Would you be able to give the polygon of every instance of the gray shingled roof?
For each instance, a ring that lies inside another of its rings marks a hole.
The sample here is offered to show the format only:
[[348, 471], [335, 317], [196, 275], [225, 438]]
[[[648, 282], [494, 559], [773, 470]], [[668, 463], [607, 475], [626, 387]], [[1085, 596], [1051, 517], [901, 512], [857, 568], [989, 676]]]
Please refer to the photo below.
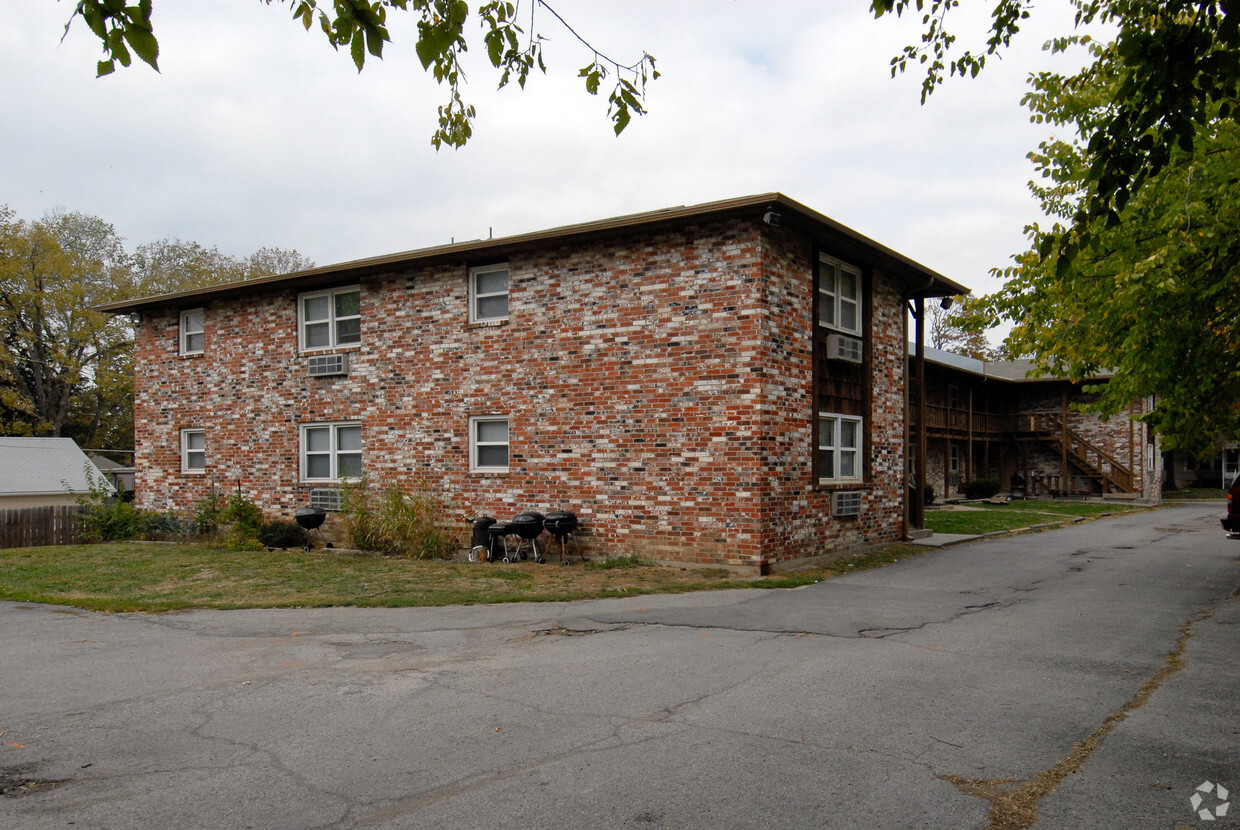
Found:
[[[96, 469], [71, 438], [0, 437], [0, 495], [43, 495], [87, 492], [89, 488], [86, 473], [87, 466], [93, 473]], [[110, 492], [114, 489], [103, 480], [102, 486]]]

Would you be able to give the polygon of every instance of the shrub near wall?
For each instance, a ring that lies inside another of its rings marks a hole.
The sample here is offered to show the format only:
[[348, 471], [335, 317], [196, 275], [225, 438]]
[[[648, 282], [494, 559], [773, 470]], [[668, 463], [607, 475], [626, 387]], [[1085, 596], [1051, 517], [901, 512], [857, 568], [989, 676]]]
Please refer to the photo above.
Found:
[[969, 499], [982, 499], [989, 498], [997, 494], [1001, 488], [1000, 482], [996, 479], [990, 478], [978, 478], [966, 483], [964, 487], [965, 496]]

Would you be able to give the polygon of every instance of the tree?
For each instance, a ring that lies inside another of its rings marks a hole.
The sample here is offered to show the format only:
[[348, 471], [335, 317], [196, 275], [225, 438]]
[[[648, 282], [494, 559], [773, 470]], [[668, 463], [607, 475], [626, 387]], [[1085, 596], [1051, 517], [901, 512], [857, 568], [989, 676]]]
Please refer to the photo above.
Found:
[[[1144, 419], [1163, 436], [1165, 447], [1200, 454], [1240, 434], [1240, 307], [1235, 299], [1240, 293], [1240, 126], [1219, 105], [1201, 117], [1190, 142], [1179, 142], [1169, 150], [1169, 157], [1123, 207], [1120, 224], [1094, 215], [1077, 229], [1082, 202], [1090, 197], [1096, 161], [1089, 136], [1111, 116], [1117, 89], [1128, 81], [1127, 54], [1120, 43], [1090, 45], [1094, 63], [1071, 78], [1045, 72], [1035, 77], [1025, 101], [1038, 120], [1071, 130], [1070, 136], [1046, 140], [1032, 157], [1042, 179], [1030, 185], [1052, 224], [1028, 228], [1030, 247], [1004, 275], [1009, 281], [992, 301], [994, 310], [1016, 322], [1008, 341], [1015, 349], [1034, 353], [1042, 369], [1081, 381], [1113, 371], [1113, 379], [1098, 387], [1100, 411], [1117, 413], [1138, 398], [1149, 398], [1154, 406]], [[1079, 247], [1067, 253], [1058, 242], [1067, 236]]]
[[0, 214], [0, 331], [5, 347], [0, 356], [0, 375], [7, 390], [5, 421], [10, 432], [60, 436], [70, 416], [75, 391], [93, 385], [95, 378], [123, 366], [129, 342], [126, 321], [91, 311], [92, 304], [122, 297], [128, 286], [123, 247], [111, 226], [94, 217], [73, 213], [52, 213], [35, 223], [21, 222], [6, 206]]
[[217, 283], [231, 282], [310, 269], [316, 264], [295, 250], [263, 247], [243, 260], [220, 252], [216, 246], [208, 248], [196, 242], [170, 238], [139, 245], [129, 259], [135, 290], [144, 295], [175, 292]]
[[197, 244], [174, 239], [145, 244], [129, 254], [112, 226], [99, 218], [79, 213], [52, 212], [35, 222], [20, 221], [9, 207], [0, 205], [0, 339], [0, 434], [69, 436], [85, 447], [130, 448], [133, 440], [132, 326], [127, 318], [93, 311], [95, 305], [127, 297], [155, 294], [309, 268], [314, 264], [296, 251], [265, 247], [243, 260]]
[[994, 323], [989, 306], [983, 299], [968, 296], [954, 298], [950, 308], [944, 309], [941, 305], [933, 303], [927, 306], [929, 341], [931, 347], [982, 360], [994, 359], [995, 354], [983, 332]]
[[[461, 97], [466, 78], [459, 60], [471, 43], [464, 32], [467, 24], [474, 20], [482, 27], [482, 45], [491, 64], [498, 72], [500, 89], [513, 80], [523, 89], [533, 68], [546, 73], [542, 52], [543, 37], [535, 27], [535, 14], [542, 8], [584, 45], [593, 57], [579, 72], [588, 93], [596, 96], [605, 80], [613, 78], [607, 113], [618, 136], [636, 115], [645, 114], [645, 83], [658, 77], [654, 58], [644, 52], [640, 59], [626, 66], [610, 58], [586, 41], [545, 0], [530, 0], [530, 33], [517, 22], [518, 4], [501, 0], [486, 0], [472, 13], [464, 0], [321, 0], [260, 0], [291, 7], [293, 19], [309, 30], [316, 21], [334, 50], [346, 48], [359, 73], [363, 68], [368, 54], [381, 59], [385, 45], [391, 41], [387, 23], [389, 13], [402, 12], [417, 15], [418, 38], [414, 49], [424, 69], [449, 90], [448, 103], [439, 107], [439, 125], [431, 139], [433, 146], [463, 146], [471, 136], [475, 109]], [[131, 65], [133, 54], [158, 71], [159, 46], [152, 21], [153, 0], [139, 0], [131, 6], [123, 0], [78, 0], [65, 32], [79, 16], [103, 45], [104, 58], [96, 65], [99, 77]]]
[[[1098, 21], [1116, 33], [1113, 42], [1094, 44], [1086, 33], [1053, 39], [1050, 51], [1086, 47], [1093, 62], [1073, 76], [1039, 73], [1026, 100], [1035, 121], [1071, 130], [1067, 138], [1047, 140], [1032, 157], [1043, 179], [1031, 185], [1052, 223], [1028, 228], [1031, 248], [1016, 258], [1017, 266], [998, 273], [1010, 279], [992, 306], [1017, 324], [1006, 344], [1010, 351], [1034, 354], [1041, 369], [1082, 380], [1113, 371], [1111, 382], [1099, 385], [1098, 411], [1116, 413], [1136, 398], [1148, 397], [1154, 407], [1144, 419], [1163, 436], [1165, 446], [1198, 453], [1240, 434], [1240, 369], [1234, 368], [1238, 322], [1233, 300], [1240, 282], [1237, 114], [1240, 110], [1240, 28], [1233, 3], [1222, 0], [1072, 0], [1078, 28]], [[925, 28], [919, 46], [909, 46], [891, 62], [893, 74], [916, 62], [926, 67], [922, 101], [947, 77], [978, 75], [987, 57], [1002, 50], [1033, 12], [1026, 0], [999, 0], [992, 13], [990, 37], [981, 53], [966, 51], [949, 59], [955, 38], [944, 24], [959, 0], [915, 0]], [[910, 9], [914, 0], [873, 0], [876, 16]]]
[[[1043, 238], [1043, 254], [1056, 247], [1059, 260], [1066, 268], [1099, 217], [1114, 225], [1130, 199], [1180, 153], [1193, 153], [1199, 128], [1212, 118], [1228, 119], [1236, 115], [1240, 93], [1240, 26], [1231, 0], [1069, 0], [1076, 9], [1077, 28], [1097, 23], [1115, 28], [1115, 83], [1108, 87], [1109, 99], [1091, 121], [1082, 145], [1088, 163], [1080, 172], [1082, 188], [1070, 228], [1059, 236]], [[976, 76], [985, 66], [986, 58], [1006, 47], [1032, 13], [1030, 0], [999, 0], [992, 12], [990, 35], [981, 53], [968, 50], [950, 58], [956, 39], [947, 26], [948, 15], [960, 0], [872, 0], [871, 9], [877, 17], [914, 8], [923, 13], [921, 44], [908, 46], [892, 60], [892, 75], [912, 64], [926, 66], [922, 102], [951, 75]], [[1051, 43], [1055, 52], [1089, 40], [1087, 35], [1060, 37]]]

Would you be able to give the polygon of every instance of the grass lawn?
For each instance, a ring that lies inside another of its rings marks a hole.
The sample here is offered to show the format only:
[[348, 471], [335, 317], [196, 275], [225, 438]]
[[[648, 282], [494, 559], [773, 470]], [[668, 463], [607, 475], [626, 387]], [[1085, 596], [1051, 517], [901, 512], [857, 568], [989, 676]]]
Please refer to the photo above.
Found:
[[980, 534], [998, 531], [1013, 530], [1051, 523], [1060, 525], [1070, 523], [1079, 517], [1088, 518], [1147, 509], [1141, 506], [1119, 503], [1080, 502], [1064, 500], [1016, 500], [1006, 505], [974, 504], [956, 510], [950, 507], [931, 508], [926, 511], [926, 527], [936, 533], [953, 534]]
[[843, 573], [879, 566], [922, 552], [905, 545], [893, 545], [836, 563], [830, 568], [811, 568], [757, 579], [721, 569], [664, 567], [628, 558], [561, 565], [556, 560], [542, 566], [529, 562], [502, 564], [413, 560], [322, 551], [237, 552], [200, 544], [112, 543], [104, 544], [0, 550], [0, 600], [49, 603], [109, 612], [136, 611], [157, 612], [191, 608], [219, 609], [340, 606], [395, 607], [535, 601], [559, 601], [644, 594], [756, 587], [797, 587]]

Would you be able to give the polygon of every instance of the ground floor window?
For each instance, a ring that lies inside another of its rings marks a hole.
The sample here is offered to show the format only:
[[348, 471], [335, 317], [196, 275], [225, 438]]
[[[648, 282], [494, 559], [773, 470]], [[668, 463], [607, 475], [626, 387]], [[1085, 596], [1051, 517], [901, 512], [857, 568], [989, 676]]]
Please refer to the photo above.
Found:
[[475, 416], [470, 419], [470, 470], [477, 472], [507, 472], [509, 464], [509, 420], [507, 416]]
[[181, 467], [183, 473], [201, 473], [205, 471], [205, 430], [198, 428], [181, 430]]
[[819, 419], [818, 457], [819, 465], [818, 471], [819, 481], [825, 483], [858, 481], [861, 477], [860, 455], [863, 419], [859, 417], [830, 414], [821, 414]]
[[361, 443], [361, 425], [353, 422], [310, 424], [301, 426], [301, 479], [307, 481], [335, 481], [360, 478], [362, 474]]

